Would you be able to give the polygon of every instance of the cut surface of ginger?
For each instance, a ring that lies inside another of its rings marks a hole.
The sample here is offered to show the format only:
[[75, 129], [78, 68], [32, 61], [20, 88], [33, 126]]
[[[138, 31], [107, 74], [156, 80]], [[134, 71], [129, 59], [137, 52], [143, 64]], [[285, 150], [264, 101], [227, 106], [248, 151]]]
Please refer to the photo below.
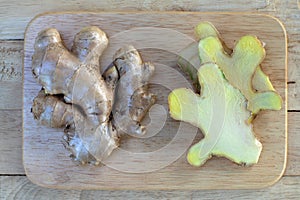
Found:
[[198, 72], [198, 77], [201, 88], [201, 94], [195, 94], [192, 90], [184, 88], [175, 89], [170, 94], [168, 98], [169, 104], [170, 114], [172, 118], [189, 123], [199, 128], [205, 137], [199, 142], [191, 147], [188, 152], [187, 159], [190, 164], [194, 166], [200, 166], [213, 156], [220, 156], [225, 157], [238, 164], [245, 165], [251, 165], [257, 163], [262, 149], [261, 143], [255, 138], [251, 124], [245, 123], [251, 114], [246, 108], [247, 101], [240, 91], [228, 83], [219, 67], [216, 64], [208, 63], [201, 66]]

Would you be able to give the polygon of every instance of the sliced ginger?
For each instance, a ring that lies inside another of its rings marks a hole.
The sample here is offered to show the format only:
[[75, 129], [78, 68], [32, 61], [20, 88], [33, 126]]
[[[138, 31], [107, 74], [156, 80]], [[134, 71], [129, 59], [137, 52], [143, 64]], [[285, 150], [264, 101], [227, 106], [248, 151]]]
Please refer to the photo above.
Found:
[[187, 157], [189, 164], [196, 166], [201, 166], [214, 155], [225, 157], [239, 164], [249, 165], [257, 163], [262, 149], [261, 143], [254, 137], [253, 133], [252, 126], [246, 123], [251, 114], [246, 108], [246, 99], [239, 90], [230, 85], [217, 65], [212, 63], [207, 63], [200, 67], [198, 73], [198, 77], [201, 88], [201, 95], [196, 94], [192, 90], [184, 88], [176, 89], [170, 93], [168, 98], [171, 117], [191, 124], [200, 128], [205, 137], [201, 141], [190, 148]]
[[269, 109], [276, 110], [280, 110], [282, 102], [280, 97], [277, 93], [273, 91], [257, 92], [253, 89], [252, 84], [252, 77], [260, 63], [262, 62], [265, 56], [265, 51], [261, 42], [257, 38], [253, 36], [248, 35], [241, 38], [237, 43], [235, 47], [231, 56], [226, 53], [220, 40], [216, 37], [207, 37], [199, 41], [199, 55], [202, 62], [215, 62], [219, 66], [230, 83], [235, 87], [239, 89], [248, 101], [247, 107], [253, 114], [257, 114], [261, 110]]
[[[185, 71], [190, 77], [196, 90], [199, 91], [199, 85], [196, 74], [198, 67], [205, 61], [200, 60], [198, 53], [198, 44], [193, 43], [183, 49], [178, 60], [178, 64], [183, 71]], [[227, 47], [227, 46], [221, 38], [220, 34], [214, 26], [214, 25], [209, 22], [200, 22], [195, 28], [195, 34], [198, 40], [204, 39], [208, 37], [217, 37], [222, 45], [225, 53], [231, 55], [233, 50]], [[270, 91], [275, 91], [267, 75], [261, 70], [261, 66], [257, 66], [257, 67], [253, 75], [252, 82], [251, 82], [253, 89], [259, 92]]]
[[260, 65], [265, 57], [265, 50], [262, 43], [254, 36], [246, 35], [239, 40], [233, 50], [227, 47], [215, 27], [210, 22], [204, 22], [197, 25], [195, 29], [195, 34], [200, 44], [193, 43], [187, 46], [180, 54], [178, 62], [179, 67], [189, 75], [193, 83], [196, 92], [201, 91], [201, 96], [188, 89], [182, 88], [172, 91], [169, 97], [169, 105], [171, 117], [175, 119], [184, 121], [200, 128], [205, 138], [190, 148], [187, 157], [189, 164], [196, 166], [202, 166], [212, 155], [225, 157], [238, 164], [249, 165], [257, 163], [262, 149], [262, 145], [255, 137], [252, 128], [251, 120], [256, 113], [263, 109], [280, 110], [282, 102], [281, 97], [276, 93], [269, 79], [261, 69]]

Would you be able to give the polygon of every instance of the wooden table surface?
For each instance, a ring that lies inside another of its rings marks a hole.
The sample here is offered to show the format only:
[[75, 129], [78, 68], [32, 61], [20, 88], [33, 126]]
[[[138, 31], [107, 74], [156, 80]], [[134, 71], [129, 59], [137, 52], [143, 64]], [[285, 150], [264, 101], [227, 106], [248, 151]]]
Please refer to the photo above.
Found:
[[[100, 198], [106, 199], [114, 197], [120, 199], [136, 198], [143, 199], [184, 199], [188, 198], [215, 199], [241, 198], [248, 199], [298, 199], [300, 195], [300, 83], [300, 5], [300, 0], [239, 0], [205, 0], [192, 2], [186, 0], [174, 1], [170, 0], [161, 2], [155, 0], [133, 1], [122, 1], [108, 0], [104, 1], [88, 0], [83, 3], [79, 0], [58, 2], [49, 0], [39, 1], [30, 0], [24, 1], [12, 0], [8, 1], [0, 0], [0, 125], [0, 199], [89, 199]], [[258, 190], [227, 190], [183, 191], [86, 191], [46, 189], [33, 184], [26, 178], [22, 162], [22, 63], [24, 31], [29, 21], [37, 14], [50, 11], [80, 11], [78, 10], [99, 11], [112, 11], [153, 10], [158, 11], [169, 10], [192, 11], [212, 11], [251, 12], [269, 14], [275, 16], [281, 20], [286, 28], [288, 36], [288, 158], [287, 167], [283, 177], [273, 186]]]

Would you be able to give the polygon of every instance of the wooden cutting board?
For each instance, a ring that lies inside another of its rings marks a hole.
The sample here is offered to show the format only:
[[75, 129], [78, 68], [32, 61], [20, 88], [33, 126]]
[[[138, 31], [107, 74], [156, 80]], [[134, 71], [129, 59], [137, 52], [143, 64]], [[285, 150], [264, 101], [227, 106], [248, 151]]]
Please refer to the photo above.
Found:
[[[81, 12], [79, 13], [51, 13], [38, 16], [29, 24], [25, 34], [24, 55], [24, 92], [23, 123], [23, 161], [27, 176], [32, 182], [45, 187], [69, 189], [132, 189], [136, 190], [169, 189], [185, 190], [190, 189], [239, 189], [260, 188], [268, 186], [276, 182], [282, 175], [286, 165], [287, 145], [287, 105], [286, 101], [287, 47], [287, 41], [284, 28], [278, 20], [272, 17], [264, 15], [239, 13], [166, 12], [101, 12], [97, 13]], [[112, 156], [106, 161], [104, 166], [81, 166], [70, 160], [69, 155], [62, 144], [62, 130], [43, 127], [34, 120], [30, 111], [33, 99], [41, 88], [34, 79], [31, 72], [31, 65], [34, 41], [39, 31], [51, 27], [58, 29], [67, 47], [71, 47], [74, 36], [82, 27], [93, 25], [100, 27], [108, 36], [111, 43], [101, 59], [102, 66], [106, 66], [111, 62], [114, 51], [126, 44], [131, 44], [138, 48], [144, 60], [152, 62], [156, 65], [155, 75], [151, 81], [151, 90], [159, 96], [157, 103], [143, 122], [152, 130], [143, 138], [123, 138], [120, 148], [113, 152]], [[242, 36], [248, 34], [256, 35], [264, 42], [267, 55], [262, 64], [262, 69], [270, 78], [275, 88], [283, 99], [283, 108], [279, 111], [262, 111], [254, 122], [254, 131], [263, 145], [263, 150], [258, 164], [251, 167], [241, 167], [224, 158], [213, 158], [200, 168], [190, 166], [186, 160], [186, 151], [192, 143], [200, 140], [202, 136], [195, 127], [171, 119], [168, 114], [167, 96], [171, 90], [180, 87], [189, 87], [188, 78], [181, 73], [176, 64], [177, 54], [192, 42], [196, 42], [193, 32], [194, 27], [201, 21], [210, 21], [217, 27], [226, 43], [230, 48]]]

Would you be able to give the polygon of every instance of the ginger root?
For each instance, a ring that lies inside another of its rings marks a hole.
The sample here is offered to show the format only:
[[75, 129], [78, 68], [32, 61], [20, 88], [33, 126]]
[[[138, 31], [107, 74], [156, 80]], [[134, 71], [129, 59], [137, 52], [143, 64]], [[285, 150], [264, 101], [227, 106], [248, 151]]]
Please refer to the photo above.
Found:
[[228, 81], [235, 87], [239, 89], [248, 101], [247, 107], [253, 114], [257, 114], [261, 110], [269, 109], [274, 110], [280, 110], [282, 102], [281, 98], [276, 92], [272, 91], [267, 91], [257, 92], [253, 89], [252, 84], [252, 78], [258, 67], [263, 60], [265, 56], [265, 51], [261, 42], [257, 38], [253, 36], [248, 35], [242, 37], [237, 43], [235, 47], [231, 56], [230, 56], [225, 52], [221, 42], [217, 37], [207, 37], [199, 41], [199, 55], [202, 62], [214, 62], [220, 67]]
[[77, 132], [75, 132], [75, 125], [74, 116], [81, 115], [80, 111], [75, 107], [70, 104], [68, 104], [63, 101], [63, 97], [46, 94], [44, 90], [41, 90], [38, 95], [34, 98], [32, 108], [32, 113], [34, 114], [34, 118], [39, 121], [42, 125], [53, 128], [64, 128], [65, 135], [63, 137], [64, 141], [63, 143], [65, 148], [69, 150], [71, 154], [70, 156], [76, 161], [83, 163], [92, 163], [96, 164], [96, 160], [94, 156], [90, 154], [83, 144], [82, 141]]
[[72, 108], [72, 105], [64, 103], [63, 101], [63, 97], [59, 96], [49, 95], [45, 94], [45, 90], [41, 90], [38, 95], [34, 98], [32, 108], [32, 112], [34, 116], [35, 119], [39, 121], [42, 125], [49, 127], [56, 128], [65, 128], [67, 127], [72, 129], [75, 128], [74, 120], [73, 116], [73, 112], [78, 112], [78, 110]]
[[[95, 68], [100, 68], [99, 63], [99, 58], [109, 42], [104, 32], [95, 27], [90, 27], [84, 29], [75, 36], [75, 41], [72, 49], [74, 53], [69, 52], [63, 43], [59, 33], [56, 29], [47, 29], [41, 32], [36, 39], [35, 46], [35, 50], [32, 63], [32, 70], [34, 75], [37, 80], [43, 87], [48, 94], [63, 94], [66, 102], [78, 105], [85, 111], [88, 119], [96, 125], [97, 125], [108, 120], [112, 107], [112, 103], [113, 95], [112, 90], [108, 88], [103, 78], [99, 74]], [[86, 46], [80, 45], [83, 38], [90, 42], [85, 42]], [[88, 32], [92, 36], [88, 39], [85, 38]], [[89, 49], [90, 53], [86, 53], [87, 49]], [[78, 59], [75, 55], [79, 55]], [[96, 62], [98, 59], [98, 65]]]
[[[255, 105], [249, 107], [253, 113], [253, 114], [257, 114], [258, 110], [263, 109], [268, 109], [277, 110], [281, 108], [281, 98], [275, 91], [268, 77], [262, 70], [260, 65], [257, 65], [253, 73], [253, 77], [250, 77], [250, 82], [249, 86], [253, 92], [258, 92], [258, 93], [270, 91], [274, 91], [274, 93], [270, 92], [271, 93], [266, 101], [269, 101], [273, 103], [268, 104], [267, 102], [263, 105]], [[195, 89], [198, 93], [200, 90], [200, 88], [196, 74], [198, 69], [200, 65], [206, 62], [218, 62], [211, 57], [211, 59], [204, 59], [201, 57], [204, 53], [202, 48], [198, 53], [199, 44], [193, 43], [183, 49], [178, 60], [178, 64], [181, 69], [190, 75], [192, 81]], [[198, 40], [202, 41], [209, 37], [214, 37], [218, 42], [218, 47], [222, 46], [224, 54], [230, 56], [234, 50], [228, 48], [222, 39], [220, 34], [214, 26], [214, 25], [209, 22], [200, 22], [195, 28], [195, 34]], [[217, 63], [222, 70], [223, 69], [220, 63]], [[249, 98], [248, 94], [245, 98]], [[212, 44], [211, 48], [214, 48]], [[263, 48], [263, 45], [260, 46]], [[231, 82], [231, 80], [228, 81]]]
[[[90, 128], [89, 124], [84, 124], [85, 117], [77, 107], [73, 105], [65, 103], [62, 97], [46, 94], [42, 89], [34, 99], [32, 109], [35, 119], [45, 126], [55, 128], [64, 128], [65, 133], [63, 137], [63, 143], [65, 147], [71, 154], [70, 156], [76, 161], [82, 164], [88, 163], [98, 165], [101, 159], [107, 157], [118, 144], [118, 139], [117, 132], [112, 128], [111, 122], [103, 123], [94, 131], [90, 131], [83, 128], [84, 127]], [[87, 141], [94, 141], [92, 142], [85, 142]], [[73, 121], [77, 119], [77, 122]]]
[[[195, 31], [196, 37], [200, 40], [210, 36], [215, 37], [217, 37], [220, 41], [221, 42], [225, 52], [229, 55], [231, 55], [233, 51], [233, 50], [228, 47], [227, 46], [222, 38], [220, 34], [214, 26], [214, 25], [209, 22], [201, 22], [196, 26]], [[270, 81], [268, 76], [263, 72], [260, 65], [256, 68], [256, 70], [253, 76], [252, 83], [253, 89], [260, 92], [265, 91], [275, 91]]]
[[[155, 100], [154, 95], [148, 93], [147, 88], [148, 80], [153, 75], [154, 67], [150, 64], [143, 64], [138, 52], [132, 46], [121, 48], [116, 54], [114, 58], [114, 63], [108, 67], [102, 75], [100, 73], [101, 69], [99, 64], [99, 60], [102, 53], [106, 48], [108, 44], [108, 40], [104, 32], [96, 27], [86, 27], [76, 34], [71, 52], [65, 47], [59, 33], [56, 29], [47, 29], [39, 33], [36, 39], [35, 46], [35, 50], [32, 62], [32, 71], [34, 76], [44, 89], [38, 95], [34, 100], [32, 110], [34, 117], [43, 125], [56, 128], [64, 128], [64, 145], [71, 153], [71, 157], [75, 160], [83, 164], [88, 163], [97, 165], [104, 159], [109, 156], [114, 149], [117, 148], [120, 135], [122, 131], [129, 134], [144, 134], [144, 128], [139, 124], [142, 119]], [[116, 115], [112, 112], [113, 106]], [[119, 61], [123, 59], [124, 62]]]
[[154, 66], [150, 63], [142, 63], [142, 60], [137, 50], [132, 46], [127, 46], [118, 50], [115, 54], [113, 60], [114, 60], [114, 64], [119, 72], [120, 80], [116, 88], [115, 95], [115, 102], [113, 108], [113, 122], [115, 126], [119, 132], [124, 132], [129, 133], [133, 135], [143, 135], [145, 132], [145, 127], [140, 125], [139, 123], [144, 117], [147, 112], [154, 103], [156, 98], [153, 94], [148, 92], [148, 82], [154, 72]]
[[196, 94], [192, 90], [184, 88], [175, 89], [170, 93], [168, 98], [169, 104], [170, 114], [172, 118], [189, 123], [200, 128], [205, 137], [200, 142], [192, 146], [188, 152], [187, 159], [190, 164], [196, 166], [200, 166], [213, 156], [221, 156], [229, 159], [236, 163], [246, 165], [251, 165], [257, 163], [262, 149], [262, 145], [254, 136], [251, 125], [245, 122], [252, 115], [246, 108], [246, 99], [239, 90], [230, 85], [217, 65], [212, 63], [208, 63], [201, 66], [198, 72], [198, 77], [201, 88], [201, 95]]
[[205, 138], [190, 148], [187, 155], [187, 159], [190, 164], [196, 166], [201, 166], [210, 158], [215, 155], [225, 157], [236, 163], [243, 165], [251, 165], [257, 163], [262, 149], [262, 145], [255, 137], [253, 132], [251, 123], [254, 116], [261, 110], [266, 109], [277, 110], [281, 109], [282, 99], [275, 91], [269, 79], [263, 72], [260, 65], [265, 56], [265, 51], [264, 46], [255, 36], [247, 35], [238, 40], [233, 50], [227, 47], [215, 27], [210, 22], [203, 22], [196, 26], [195, 32], [198, 39], [200, 39], [198, 44], [193, 43], [188, 46], [181, 52], [178, 63], [181, 69], [189, 74], [197, 92], [201, 90], [201, 95], [196, 94], [192, 91], [184, 88], [180, 88], [172, 91], [169, 96], [169, 105], [171, 117], [177, 120], [182, 120], [200, 128]]

